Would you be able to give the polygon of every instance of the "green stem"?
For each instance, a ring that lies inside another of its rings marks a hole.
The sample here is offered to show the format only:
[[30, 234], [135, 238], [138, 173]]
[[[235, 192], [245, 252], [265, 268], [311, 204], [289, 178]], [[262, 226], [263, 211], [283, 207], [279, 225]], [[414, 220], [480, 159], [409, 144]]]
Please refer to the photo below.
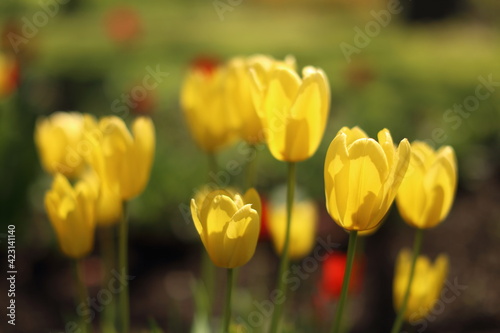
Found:
[[256, 145], [252, 144], [249, 144], [248, 149], [249, 147], [248, 153], [246, 170], [245, 177], [245, 189], [247, 189], [251, 188], [255, 186], [256, 178], [256, 168], [257, 152]]
[[208, 153], [208, 163], [209, 171], [207, 174], [208, 182], [212, 181], [210, 175], [212, 174], [215, 176], [218, 170], [218, 166], [216, 157], [215, 153]]
[[[84, 275], [83, 264], [82, 259], [74, 259], [74, 271], [76, 284], [77, 286], [79, 302], [81, 302], [77, 306], [77, 308], [83, 306], [82, 313], [90, 313], [89, 304], [88, 300], [89, 300], [88, 292], [84, 282]], [[81, 325], [84, 329], [84, 332], [88, 333], [92, 333], [91, 321], [82, 316], [81, 319]]]
[[227, 272], [226, 293], [225, 306], [224, 313], [223, 328], [222, 332], [224, 333], [228, 333], [229, 331], [231, 319], [231, 303], [232, 293], [234, 282], [234, 269], [228, 267]]
[[341, 294], [336, 313], [334, 321], [332, 328], [332, 333], [338, 333], [340, 330], [343, 312], [347, 298], [348, 290], [352, 268], [355, 256], [358, 231], [354, 230], [349, 232], [349, 241], [347, 255], [347, 261], [345, 269]]
[[[288, 173], [287, 196], [287, 221], [284, 244], [281, 255], [281, 258], [278, 276], [278, 289], [284, 301], [286, 299], [286, 290], [283, 276], [288, 268], [289, 266], [289, 256], [290, 228], [293, 208], [295, 187], [296, 169], [296, 164], [293, 162], [288, 162]], [[284, 303], [284, 302], [276, 303], [272, 319], [270, 332], [275, 333], [279, 332]]]
[[[115, 268], [116, 262], [115, 255], [116, 257], [115, 229], [115, 225], [102, 227], [98, 232], [103, 261], [102, 269], [104, 273], [103, 281], [101, 287], [103, 288], [107, 288], [108, 283], [112, 277], [111, 273]], [[108, 332], [112, 333], [116, 332], [116, 303], [115, 298], [112, 298], [109, 303], [103, 308], [103, 318], [101, 324], [101, 330], [104, 332]]]
[[408, 282], [402, 303], [399, 311], [391, 331], [391, 333], [398, 333], [402, 327], [404, 319], [404, 315], [406, 311], [411, 289], [411, 286], [413, 281], [416, 264], [416, 262], [421, 250], [423, 239], [423, 229], [417, 229], [414, 240], [413, 249], [413, 254]]
[[[128, 276], [128, 223], [126, 205], [126, 201], [123, 204], [122, 220], [121, 218], [119, 229], [119, 269], [122, 276]], [[119, 308], [120, 322], [121, 329], [118, 331], [121, 333], [129, 333], [130, 320], [129, 297], [129, 291], [128, 284], [125, 284], [120, 294], [119, 300], [120, 300]]]

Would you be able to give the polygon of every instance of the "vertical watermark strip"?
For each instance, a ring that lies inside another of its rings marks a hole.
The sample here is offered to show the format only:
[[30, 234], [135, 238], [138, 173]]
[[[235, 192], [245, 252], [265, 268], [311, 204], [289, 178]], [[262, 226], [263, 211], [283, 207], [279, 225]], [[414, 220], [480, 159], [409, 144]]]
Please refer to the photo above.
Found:
[[16, 316], [15, 291], [16, 293], [16, 277], [17, 273], [16, 262], [16, 244], [15, 229], [15, 225], [8, 225], [7, 238], [7, 272], [6, 270], [8, 285], [7, 295], [8, 303], [7, 310], [8, 324], [15, 326]]

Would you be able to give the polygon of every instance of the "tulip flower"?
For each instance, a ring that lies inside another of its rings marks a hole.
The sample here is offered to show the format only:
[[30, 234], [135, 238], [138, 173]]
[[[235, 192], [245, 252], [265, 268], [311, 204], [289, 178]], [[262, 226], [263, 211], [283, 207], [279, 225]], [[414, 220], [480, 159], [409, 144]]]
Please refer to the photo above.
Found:
[[[311, 251], [315, 243], [315, 239], [318, 217], [318, 212], [315, 203], [311, 201], [298, 201], [293, 206], [292, 218], [290, 228], [290, 243], [288, 253], [290, 259], [298, 260], [308, 255]], [[270, 216], [269, 227], [275, 249], [277, 253], [282, 254], [285, 239], [286, 223], [287, 215], [285, 203], [270, 206]]]
[[448, 214], [451, 208], [456, 190], [457, 180], [457, 167], [455, 154], [453, 148], [449, 146], [445, 146], [441, 148], [436, 152], [430, 146], [423, 142], [416, 141], [412, 143], [410, 167], [401, 184], [396, 200], [399, 211], [404, 220], [410, 225], [420, 229], [432, 228], [443, 221]]
[[392, 204], [410, 161], [410, 145], [406, 139], [402, 140], [396, 149], [389, 131], [384, 129], [378, 133], [378, 142], [368, 137], [358, 126], [351, 129], [344, 127], [338, 133], [329, 146], [325, 162], [325, 187], [327, 207], [328, 212], [338, 225], [347, 230], [361, 231], [376, 228]]
[[[425, 317], [433, 307], [439, 298], [448, 272], [449, 261], [446, 255], [440, 254], [433, 264], [426, 256], [419, 256], [416, 263], [414, 276], [410, 291], [406, 310], [403, 317], [407, 320], [413, 322]], [[399, 253], [396, 264], [393, 288], [394, 306], [396, 310], [400, 309], [402, 305], [409, 278], [411, 267], [412, 255], [409, 250], [405, 249]]]
[[85, 181], [79, 181], [73, 189], [66, 177], [59, 173], [55, 176], [51, 189], [45, 194], [45, 207], [52, 225], [56, 233], [62, 252], [67, 256], [76, 259], [82, 258], [92, 250], [94, 241], [95, 220], [94, 213], [95, 198], [91, 186]]
[[241, 57], [235, 57], [228, 62], [226, 84], [227, 104], [229, 112], [238, 115], [238, 128], [239, 136], [248, 143], [252, 145], [260, 143], [264, 138], [264, 134], [261, 121], [257, 113], [256, 105], [253, 101], [254, 97], [252, 93], [253, 86], [251, 68], [258, 68], [263, 75], [270, 72], [272, 68], [279, 64], [290, 67], [292, 70], [295, 66], [294, 58], [289, 57], [283, 61], [278, 61], [268, 56], [260, 55], [255, 55], [247, 58]]
[[91, 165], [95, 168], [97, 173], [104, 178], [106, 183], [112, 187], [117, 183], [123, 200], [129, 200], [140, 194], [146, 186], [149, 179], [150, 174], [154, 157], [155, 145], [155, 133], [154, 126], [150, 118], [144, 117], [140, 117], [136, 118], [132, 125], [132, 134], [130, 133], [122, 119], [115, 116], [111, 116], [100, 119], [99, 126], [102, 136], [100, 143], [92, 150]]
[[260, 224], [259, 216], [260, 208], [260, 200], [258, 194], [254, 189], [249, 189], [242, 198], [239, 194], [231, 194], [230, 192], [222, 190], [217, 190], [210, 193], [201, 202], [191, 199], [191, 211], [195, 226], [206, 250], [214, 264], [219, 267], [229, 268], [233, 268], [244, 265], [251, 259], [254, 254], [259, 234]]
[[302, 72], [303, 79], [292, 69], [283, 65], [279, 65], [270, 72], [268, 83], [263, 81], [257, 71], [253, 70], [253, 80], [256, 91], [260, 91], [261, 96], [256, 98], [257, 102], [257, 110], [263, 126], [267, 144], [273, 156], [280, 161], [295, 162], [306, 160], [316, 152], [324, 133], [329, 112], [330, 100], [330, 92], [327, 78], [323, 70], [312, 67], [305, 67]]
[[[347, 257], [346, 253], [334, 252], [322, 263], [322, 271], [320, 285], [320, 291], [322, 295], [331, 298], [337, 299], [340, 295], [347, 262]], [[362, 263], [359, 261], [355, 261], [351, 278], [351, 282], [349, 286], [349, 292], [356, 292], [360, 289], [362, 280]]]
[[59, 172], [70, 178], [76, 177], [83, 171], [85, 163], [84, 158], [88, 144], [84, 135], [87, 124], [92, 121], [91, 116], [82, 114], [77, 112], [56, 112], [46, 118], [38, 119], [35, 130], [35, 141], [43, 168], [50, 174], [54, 174]]
[[215, 65], [208, 67], [204, 62], [203, 65], [196, 66], [189, 71], [185, 79], [181, 89], [181, 106], [184, 112], [190, 132], [198, 146], [204, 151], [209, 153], [213, 153], [230, 144], [236, 139], [238, 119], [235, 113], [228, 112], [226, 88], [227, 69], [223, 66]]

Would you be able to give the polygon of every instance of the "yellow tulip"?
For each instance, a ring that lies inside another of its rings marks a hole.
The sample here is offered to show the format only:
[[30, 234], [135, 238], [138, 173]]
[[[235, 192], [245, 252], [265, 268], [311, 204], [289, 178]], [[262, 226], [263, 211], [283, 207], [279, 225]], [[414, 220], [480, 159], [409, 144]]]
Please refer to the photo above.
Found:
[[91, 186], [85, 181], [79, 181], [73, 189], [66, 177], [58, 173], [55, 177], [51, 189], [45, 194], [45, 207], [50, 220], [58, 238], [61, 250], [66, 256], [77, 259], [83, 257], [93, 249], [95, 224], [94, 211], [95, 198]]
[[396, 200], [399, 211], [404, 220], [409, 224], [419, 229], [432, 228], [444, 220], [450, 211], [455, 196], [457, 181], [457, 167], [455, 154], [453, 148], [449, 146], [445, 146], [441, 148], [436, 152], [426, 143], [417, 141], [412, 143], [412, 151], [410, 165], [409, 169], [402, 182]]
[[[318, 212], [315, 203], [311, 201], [299, 201], [294, 204], [290, 229], [289, 257], [294, 260], [300, 259], [308, 255], [311, 251], [314, 245], [318, 219]], [[278, 205], [271, 205], [269, 209], [269, 228], [270, 232], [276, 252], [282, 254], [285, 239], [286, 223], [287, 219], [286, 204], [280, 204]]]
[[214, 66], [214, 68], [209, 70], [195, 67], [188, 72], [181, 89], [181, 106], [184, 112], [190, 132], [198, 146], [206, 152], [212, 153], [232, 143], [237, 137], [238, 118], [236, 113], [228, 112], [226, 88], [227, 70], [224, 66]]
[[256, 106], [253, 100], [255, 94], [252, 90], [254, 87], [250, 70], [253, 68], [259, 71], [263, 77], [270, 72], [272, 68], [278, 64], [282, 64], [294, 69], [294, 59], [289, 57], [282, 62], [277, 61], [268, 56], [262, 55], [255, 55], [247, 58], [241, 57], [236, 57], [230, 60], [227, 66], [226, 90], [228, 111], [232, 114], [236, 114], [238, 119], [238, 128], [239, 136], [249, 144], [257, 144], [264, 140], [264, 134], [261, 121], [257, 113]]
[[199, 197], [191, 200], [191, 211], [195, 226], [199, 234], [203, 244], [215, 266], [226, 268], [232, 268], [244, 265], [251, 259], [255, 251], [260, 229], [260, 199], [258, 193], [253, 189], [249, 189], [242, 198], [239, 194], [231, 194], [230, 192], [222, 190], [217, 190], [210, 193], [203, 198]]
[[115, 116], [111, 116], [100, 119], [99, 128], [101, 136], [91, 149], [90, 160], [90, 164], [96, 171], [105, 184], [110, 186], [110, 191], [114, 191], [117, 185], [121, 195], [121, 199], [126, 200], [132, 199], [141, 193], [147, 185], [151, 170], [154, 157], [155, 145], [155, 131], [154, 126], [150, 118], [146, 117], [138, 117], [132, 124], [132, 136], [122, 119]]
[[42, 166], [48, 173], [53, 174], [59, 172], [68, 177], [76, 177], [84, 170], [84, 155], [86, 151], [88, 143], [84, 136], [85, 129], [87, 122], [91, 121], [91, 116], [75, 112], [56, 112], [46, 118], [38, 119], [35, 130], [35, 141], [40, 157]]
[[[425, 317], [433, 307], [439, 298], [448, 272], [449, 261], [447, 255], [441, 254], [435, 261], [433, 265], [426, 256], [419, 256], [416, 263], [414, 276], [411, 287], [406, 311], [404, 315], [405, 319], [413, 322]], [[406, 290], [410, 273], [412, 256], [410, 250], [404, 249], [400, 253], [397, 259], [393, 287], [394, 306], [397, 311], [400, 309]]]
[[119, 222], [123, 213], [123, 207], [121, 195], [118, 184], [108, 182], [106, 178], [100, 176], [93, 170], [89, 170], [83, 175], [82, 179], [86, 180], [91, 187], [96, 199], [95, 208], [95, 218], [97, 226], [109, 226]]
[[283, 65], [278, 65], [266, 76], [256, 70], [252, 70], [253, 83], [258, 96], [254, 99], [257, 104], [257, 110], [263, 126], [267, 145], [275, 158], [282, 161], [295, 162], [304, 160], [312, 156], [318, 148], [324, 133], [329, 112], [330, 100], [330, 92], [327, 78], [323, 70], [312, 67], [305, 67], [302, 72], [303, 79], [292, 69]]
[[389, 131], [385, 128], [378, 133], [378, 142], [368, 137], [360, 128], [356, 127], [351, 129], [344, 127], [338, 133], [329, 146], [326, 157], [324, 173], [325, 183], [326, 204], [328, 212], [338, 225], [347, 230], [355, 230], [360, 231], [369, 230], [377, 227], [392, 204], [410, 161], [410, 145], [406, 139], [402, 140], [396, 149]]

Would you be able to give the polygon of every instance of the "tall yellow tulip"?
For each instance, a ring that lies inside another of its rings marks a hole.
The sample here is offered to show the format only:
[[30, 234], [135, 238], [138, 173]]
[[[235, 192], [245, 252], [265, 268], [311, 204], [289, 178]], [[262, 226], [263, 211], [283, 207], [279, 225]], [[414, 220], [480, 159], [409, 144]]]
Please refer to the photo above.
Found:
[[35, 129], [35, 141], [40, 157], [43, 168], [50, 174], [61, 173], [68, 177], [76, 177], [83, 171], [85, 162], [84, 155], [86, 153], [88, 144], [84, 136], [85, 128], [87, 123], [92, 121], [91, 116], [82, 114], [77, 112], [55, 112], [48, 117], [38, 120]]
[[216, 266], [227, 268], [234, 268], [246, 264], [252, 257], [255, 251], [260, 228], [260, 221], [259, 217], [260, 209], [260, 199], [258, 193], [253, 189], [249, 189], [242, 198], [239, 194], [231, 194], [230, 192], [222, 190], [217, 190], [206, 195], [204, 199], [200, 196], [191, 200], [191, 211], [195, 226], [205, 247], [211, 259]]
[[262, 77], [270, 72], [272, 68], [279, 64], [287, 66], [291, 68], [295, 68], [295, 62], [292, 57], [288, 57], [283, 61], [278, 61], [269, 56], [261, 55], [256, 55], [248, 57], [235, 57], [228, 62], [225, 89], [228, 112], [237, 115], [238, 121], [237, 125], [239, 136], [249, 144], [257, 144], [264, 140], [264, 134], [261, 121], [257, 113], [256, 105], [253, 101], [253, 87], [251, 69], [258, 70]]
[[[316, 205], [313, 201], [306, 200], [295, 202], [293, 206], [292, 218], [290, 228], [290, 235], [289, 258], [296, 260], [301, 259], [310, 253], [315, 243], [315, 238], [318, 220], [318, 213]], [[284, 203], [277, 205], [271, 205], [269, 209], [269, 228], [270, 232], [276, 252], [281, 254], [284, 245], [286, 228], [286, 219], [287, 217], [286, 206]]]
[[111, 192], [117, 184], [121, 195], [121, 199], [126, 200], [132, 199], [141, 193], [146, 186], [149, 179], [155, 152], [155, 131], [153, 123], [149, 117], [139, 117], [132, 123], [132, 134], [130, 133], [122, 119], [115, 116], [111, 116], [100, 119], [99, 126], [102, 136], [96, 146], [92, 148], [91, 157], [91, 164], [102, 179], [104, 183], [109, 185]]
[[[416, 263], [414, 276], [410, 291], [408, 302], [404, 318], [408, 321], [416, 321], [426, 316], [438, 300], [448, 272], [449, 261], [446, 255], [440, 254], [433, 264], [426, 256], [419, 256]], [[403, 249], [398, 256], [396, 264], [393, 289], [394, 306], [397, 312], [402, 305], [403, 300], [406, 290], [410, 273], [412, 256], [409, 250]]]
[[323, 70], [312, 67], [305, 67], [302, 72], [303, 79], [292, 68], [282, 65], [278, 65], [266, 76], [254, 69], [252, 71], [254, 90], [258, 96], [254, 99], [257, 104], [257, 110], [263, 126], [267, 144], [273, 156], [278, 160], [290, 162], [302, 161], [312, 156], [317, 149], [323, 136], [329, 112], [330, 102], [330, 92], [327, 78]]
[[325, 161], [324, 178], [327, 210], [336, 223], [346, 230], [355, 230], [360, 231], [369, 230], [377, 227], [393, 202], [410, 160], [410, 145], [406, 139], [402, 140], [396, 149], [389, 131], [385, 128], [378, 133], [378, 142], [368, 137], [360, 128], [356, 127], [351, 129], [344, 127], [338, 133], [329, 146]]
[[73, 189], [66, 177], [59, 173], [55, 176], [51, 189], [45, 194], [45, 207], [52, 225], [55, 231], [62, 251], [66, 256], [77, 259], [85, 256], [92, 250], [94, 241], [95, 220], [94, 213], [95, 197], [91, 186], [85, 181], [79, 181]]
[[412, 143], [412, 150], [410, 166], [401, 184], [396, 200], [399, 211], [404, 220], [409, 224], [419, 229], [431, 228], [435, 226], [445, 219], [451, 208], [456, 191], [457, 181], [457, 167], [455, 154], [453, 148], [449, 146], [444, 146], [435, 152], [427, 143], [417, 141]]
[[181, 94], [180, 101], [190, 131], [197, 145], [204, 151], [209, 153], [213, 153], [230, 144], [237, 138], [237, 134], [238, 118], [236, 113], [228, 112], [226, 88], [227, 70], [225, 66], [214, 66], [210, 69], [194, 67], [187, 74], [181, 89]]

